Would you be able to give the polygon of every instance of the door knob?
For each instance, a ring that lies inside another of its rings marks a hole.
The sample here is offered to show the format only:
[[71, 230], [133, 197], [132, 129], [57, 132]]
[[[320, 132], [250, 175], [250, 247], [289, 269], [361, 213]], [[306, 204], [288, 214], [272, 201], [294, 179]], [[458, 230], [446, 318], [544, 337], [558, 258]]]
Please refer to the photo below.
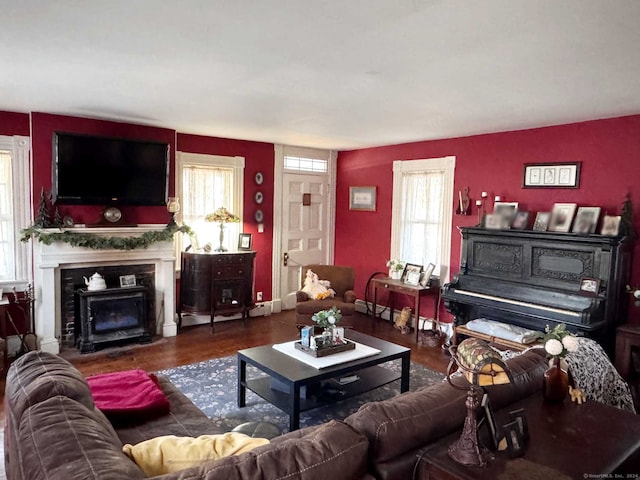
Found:
[[288, 263], [289, 256], [287, 252], [286, 251], [283, 256], [283, 263], [285, 267], [286, 265], [287, 267]]

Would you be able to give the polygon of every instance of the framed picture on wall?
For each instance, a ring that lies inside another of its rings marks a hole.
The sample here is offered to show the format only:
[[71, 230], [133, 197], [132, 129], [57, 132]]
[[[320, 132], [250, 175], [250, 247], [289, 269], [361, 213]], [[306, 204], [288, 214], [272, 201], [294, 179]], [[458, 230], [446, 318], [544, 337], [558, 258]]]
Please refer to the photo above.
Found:
[[349, 206], [350, 210], [372, 211], [376, 210], [376, 186], [354, 186], [349, 188]]
[[524, 171], [523, 188], [578, 188], [579, 182], [580, 162], [558, 164], [554, 163], [547, 163], [525, 164]]

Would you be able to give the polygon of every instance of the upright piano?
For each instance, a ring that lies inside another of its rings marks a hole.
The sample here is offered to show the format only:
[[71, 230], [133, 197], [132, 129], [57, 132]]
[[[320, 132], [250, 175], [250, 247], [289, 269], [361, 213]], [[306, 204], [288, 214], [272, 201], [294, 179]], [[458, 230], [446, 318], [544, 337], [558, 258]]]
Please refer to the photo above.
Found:
[[[443, 286], [442, 297], [445, 307], [454, 317], [454, 326], [462, 325], [473, 319], [484, 318], [541, 331], [563, 322], [571, 332], [592, 338], [599, 342], [609, 355], [613, 355], [616, 327], [626, 320], [628, 300], [625, 290], [630, 274], [633, 242], [630, 237], [609, 237], [593, 234], [586, 235], [522, 230], [494, 230], [475, 227], [460, 228], [462, 239], [460, 272], [451, 282]], [[588, 285], [597, 285], [596, 291], [589, 291]]]

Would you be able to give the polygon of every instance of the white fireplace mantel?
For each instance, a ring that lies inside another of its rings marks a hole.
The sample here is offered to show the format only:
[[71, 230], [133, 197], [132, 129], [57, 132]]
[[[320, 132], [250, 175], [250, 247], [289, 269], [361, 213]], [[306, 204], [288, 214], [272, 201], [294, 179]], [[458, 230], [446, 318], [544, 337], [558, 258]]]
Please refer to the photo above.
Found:
[[[49, 245], [34, 240], [34, 266], [35, 330], [41, 350], [56, 353], [60, 352], [61, 323], [61, 292], [60, 269], [65, 268], [99, 267], [109, 265], [130, 265], [144, 263], [154, 264], [155, 268], [156, 307], [155, 318], [162, 316], [163, 321], [158, 323], [157, 335], [161, 333], [164, 337], [175, 336], [177, 331], [175, 320], [175, 254], [173, 242], [156, 242], [145, 248], [129, 250], [103, 249], [94, 249], [82, 247], [75, 247], [63, 242], [54, 242]], [[90, 233], [105, 237], [137, 237], [149, 231], [162, 231], [166, 225], [142, 225], [135, 227], [92, 228], [73, 228], [66, 231], [82, 233]], [[47, 232], [60, 231], [56, 229]]]

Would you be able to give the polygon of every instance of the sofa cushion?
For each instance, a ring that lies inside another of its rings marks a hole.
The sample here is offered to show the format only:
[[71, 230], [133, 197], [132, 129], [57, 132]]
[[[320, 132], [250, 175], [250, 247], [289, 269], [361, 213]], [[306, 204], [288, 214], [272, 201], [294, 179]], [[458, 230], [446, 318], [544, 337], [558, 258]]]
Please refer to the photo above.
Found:
[[158, 381], [156, 376], [139, 369], [129, 370], [96, 375], [86, 379], [91, 390], [95, 404], [107, 417], [115, 423], [139, 423], [169, 413], [170, 403], [158, 385]]
[[8, 372], [6, 381], [5, 400], [14, 417], [19, 419], [27, 408], [54, 396], [62, 395], [81, 403], [90, 409], [94, 409], [94, 404], [90, 389], [84, 377], [71, 363], [59, 356], [48, 352], [40, 351], [31, 351], [17, 359], [12, 365]]
[[75, 479], [98, 479], [102, 480], [143, 479], [145, 474], [122, 452], [122, 446], [114, 430], [84, 405], [64, 396], [54, 396], [26, 410], [20, 422], [17, 442], [21, 444], [24, 477], [31, 480], [50, 479], [70, 480]]
[[367, 472], [367, 458], [368, 442], [366, 438], [344, 423], [333, 420], [318, 427], [306, 435], [272, 443], [255, 449], [249, 452], [206, 463], [177, 473], [172, 478], [185, 479], [201, 478], [209, 480], [217, 479], [232, 480], [266, 478], [283, 478], [316, 479], [328, 480], [333, 479], [358, 479], [371, 478]]
[[154, 438], [135, 445], [127, 444], [123, 446], [123, 450], [143, 471], [149, 477], [166, 473], [171, 473], [200, 464], [204, 461], [217, 459], [232, 455], [237, 455], [269, 443], [268, 439], [258, 438], [252, 438], [244, 434], [232, 432], [223, 434], [207, 435], [196, 437], [163, 436]]
[[[370, 454], [374, 463], [388, 461], [408, 451], [417, 449], [454, 431], [461, 428], [466, 414], [465, 400], [467, 395], [467, 389], [457, 389], [444, 382], [436, 385], [405, 393], [388, 400], [368, 403], [362, 406], [357, 412], [346, 418], [345, 422], [366, 435], [370, 441], [371, 449]], [[546, 368], [546, 361], [539, 349], [532, 349], [506, 362], [514, 380], [511, 384], [492, 386], [487, 389], [493, 408], [499, 409], [540, 389], [542, 385], [542, 376]], [[454, 382], [463, 387], [469, 383], [460, 375]]]
[[466, 415], [465, 401], [467, 394], [467, 390], [459, 390], [444, 382], [429, 387], [425, 387], [412, 392], [408, 392], [384, 401], [366, 403], [357, 412], [346, 418], [345, 422], [366, 435], [370, 443], [370, 454], [375, 463], [392, 459], [408, 450], [424, 445], [453, 431], [461, 426]]

